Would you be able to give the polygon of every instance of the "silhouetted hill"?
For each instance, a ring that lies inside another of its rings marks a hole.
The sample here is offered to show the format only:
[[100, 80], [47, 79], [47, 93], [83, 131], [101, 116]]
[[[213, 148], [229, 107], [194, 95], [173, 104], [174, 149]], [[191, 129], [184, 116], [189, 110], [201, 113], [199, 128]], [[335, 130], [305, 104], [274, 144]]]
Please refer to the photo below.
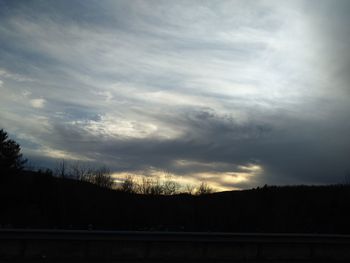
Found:
[[321, 186], [265, 187], [251, 190], [224, 192], [200, 196], [193, 196], [185, 194], [170, 196], [163, 196], [131, 194], [99, 187], [90, 183], [68, 179], [58, 178], [43, 174], [32, 172], [23, 172], [1, 177], [0, 188], [0, 223], [2, 227], [29, 228], [60, 228], [83, 229], [146, 230], [184, 231], [262, 232], [336, 233], [350, 233], [350, 187], [341, 185], [327, 186]]

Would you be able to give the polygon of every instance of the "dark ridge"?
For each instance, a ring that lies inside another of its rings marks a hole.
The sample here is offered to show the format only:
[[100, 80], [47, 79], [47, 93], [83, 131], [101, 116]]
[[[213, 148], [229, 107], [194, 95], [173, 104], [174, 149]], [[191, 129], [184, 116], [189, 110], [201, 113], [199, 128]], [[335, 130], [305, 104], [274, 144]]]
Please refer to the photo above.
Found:
[[223, 232], [292, 233], [350, 234], [350, 185], [313, 186], [268, 186], [250, 190], [223, 192], [198, 196], [183, 194], [169, 196], [132, 194], [100, 187], [90, 183], [66, 178], [58, 178], [45, 173], [22, 171], [1, 176], [0, 186], [0, 224], [2, 228], [31, 228], [64, 229], [129, 230]]

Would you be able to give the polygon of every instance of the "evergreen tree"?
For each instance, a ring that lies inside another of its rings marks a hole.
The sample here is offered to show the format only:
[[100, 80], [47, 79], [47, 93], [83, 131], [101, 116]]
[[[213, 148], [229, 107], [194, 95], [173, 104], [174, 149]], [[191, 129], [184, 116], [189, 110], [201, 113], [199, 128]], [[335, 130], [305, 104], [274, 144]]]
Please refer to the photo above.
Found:
[[7, 132], [5, 132], [2, 128], [0, 131], [0, 171], [1, 173], [6, 172], [17, 171], [23, 169], [23, 167], [27, 160], [22, 157], [20, 145], [13, 140], [9, 139], [8, 136]]

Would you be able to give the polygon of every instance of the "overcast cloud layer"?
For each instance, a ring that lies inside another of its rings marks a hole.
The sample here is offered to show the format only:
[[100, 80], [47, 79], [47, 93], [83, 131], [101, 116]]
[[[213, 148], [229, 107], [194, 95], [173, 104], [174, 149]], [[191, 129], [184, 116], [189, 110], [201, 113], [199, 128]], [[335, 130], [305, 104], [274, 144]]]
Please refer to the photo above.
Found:
[[21, 144], [25, 156], [38, 166], [51, 166], [59, 159], [86, 161], [105, 164], [117, 173], [127, 172], [148, 174], [152, 171], [166, 171], [180, 177], [211, 181], [221, 189], [246, 188], [265, 184], [311, 184], [340, 183], [350, 168], [349, 114], [350, 110], [350, 1], [152, 1], [0, 1], [0, 126]]

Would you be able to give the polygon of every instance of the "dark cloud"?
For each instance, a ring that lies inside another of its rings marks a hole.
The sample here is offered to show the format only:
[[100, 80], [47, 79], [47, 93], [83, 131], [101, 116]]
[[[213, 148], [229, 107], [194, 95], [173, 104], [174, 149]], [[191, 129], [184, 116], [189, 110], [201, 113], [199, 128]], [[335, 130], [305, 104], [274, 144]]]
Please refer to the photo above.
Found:
[[[348, 50], [350, 39], [348, 11], [350, 7], [349, 1], [325, 1], [316, 4], [310, 1], [297, 1], [281, 5], [276, 2], [255, 1], [206, 3], [195, 1], [174, 3], [164, 2], [90, 1], [0, 1], [0, 123], [23, 145], [24, 151], [33, 162], [53, 167], [58, 159], [80, 160], [107, 164], [116, 172], [142, 171], [148, 175], [150, 169], [166, 170], [179, 176], [198, 179], [202, 174], [223, 186], [243, 188], [266, 184], [336, 183], [341, 181], [349, 166], [350, 141], [348, 135], [350, 56]], [[258, 173], [252, 172], [254, 165], [263, 169]], [[241, 180], [234, 180], [238, 175], [247, 176]]]
[[[350, 147], [346, 134], [347, 126], [342, 130], [322, 126], [312, 123], [307, 123], [292, 119], [288, 120], [289, 124], [283, 124], [283, 129], [279, 129], [277, 123], [273, 125], [251, 124], [236, 124], [233, 119], [226, 116], [220, 117], [213, 111], [187, 112], [182, 122], [174, 124], [175, 127], [181, 125], [186, 127], [186, 133], [179, 138], [166, 140], [155, 137], [142, 139], [105, 138], [89, 134], [73, 125], [65, 126], [55, 126], [52, 140], [53, 144], [64, 143], [61, 147], [73, 153], [83, 153], [89, 157], [103, 156], [103, 160], [117, 170], [123, 171], [132, 170], [140, 170], [155, 167], [177, 174], [215, 172], [222, 172], [239, 171], [238, 165], [258, 164], [264, 167], [264, 175], [257, 179], [257, 184], [330, 183], [336, 183], [341, 181], [348, 167], [348, 157]], [[188, 164], [181, 166], [175, 161], [187, 160]], [[212, 163], [212, 167], [205, 165]]]

